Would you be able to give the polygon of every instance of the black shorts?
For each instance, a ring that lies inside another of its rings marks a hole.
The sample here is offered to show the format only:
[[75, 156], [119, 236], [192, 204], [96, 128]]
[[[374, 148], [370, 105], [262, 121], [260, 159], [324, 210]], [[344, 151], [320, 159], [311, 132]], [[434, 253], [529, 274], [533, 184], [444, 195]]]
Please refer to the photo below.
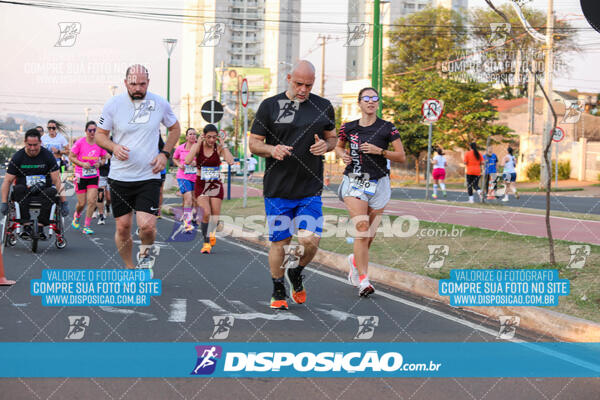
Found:
[[159, 215], [159, 203], [161, 183], [161, 179], [153, 179], [141, 181], [126, 182], [109, 179], [108, 181], [110, 186], [113, 214], [115, 218], [128, 214], [133, 210], [152, 214]]
[[94, 188], [98, 188], [99, 177], [94, 177], [92, 178], [78, 178], [76, 181], [76, 193], [80, 194], [86, 192], [88, 188], [92, 189]]

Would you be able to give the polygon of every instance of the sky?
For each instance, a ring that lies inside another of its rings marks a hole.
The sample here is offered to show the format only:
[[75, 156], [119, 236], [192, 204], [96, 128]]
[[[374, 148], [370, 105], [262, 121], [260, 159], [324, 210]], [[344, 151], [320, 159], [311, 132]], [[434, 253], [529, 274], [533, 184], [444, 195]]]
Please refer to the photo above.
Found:
[[[166, 96], [167, 55], [162, 43], [162, 38], [175, 38], [181, 40], [183, 26], [179, 23], [158, 22], [4, 4], [0, 4], [0, 30], [3, 39], [0, 45], [3, 58], [0, 68], [2, 83], [0, 87], [0, 119], [9, 113], [37, 115], [41, 121], [52, 117], [65, 121], [81, 131], [86, 112], [90, 119], [97, 118], [105, 101], [111, 96], [110, 86], [118, 86], [117, 93], [124, 91], [123, 80], [124, 71], [129, 64], [141, 63], [149, 67], [151, 76], [150, 91]], [[329, 35], [325, 59], [326, 97], [338, 103], [345, 75], [345, 42], [347, 10], [347, 0], [302, 0], [300, 56], [314, 62], [318, 75], [321, 70], [321, 50], [317, 40], [319, 34]], [[554, 0], [554, 7], [558, 16], [568, 18], [573, 25], [584, 28], [578, 39], [585, 49], [584, 53], [569, 57], [569, 72], [554, 79], [555, 88], [563, 90], [576, 88], [582, 91], [600, 92], [600, 78], [596, 78], [595, 68], [600, 62], [600, 33], [593, 31], [582, 17], [578, 0]], [[142, 12], [181, 12], [183, 0], [158, 1], [154, 0], [108, 0], [101, 4]], [[179, 113], [182, 102], [180, 95], [181, 47], [176, 47], [172, 55], [171, 98], [175, 112]], [[59, 23], [76, 22], [81, 25], [73, 46], [56, 46], [59, 36]], [[530, 6], [546, 11], [548, 0], [532, 0]], [[484, 0], [469, 0], [469, 8], [486, 7]], [[313, 89], [318, 93], [320, 89], [320, 75]], [[70, 0], [75, 4], [91, 4], [80, 0]], [[506, 2], [495, 0], [498, 5]]]

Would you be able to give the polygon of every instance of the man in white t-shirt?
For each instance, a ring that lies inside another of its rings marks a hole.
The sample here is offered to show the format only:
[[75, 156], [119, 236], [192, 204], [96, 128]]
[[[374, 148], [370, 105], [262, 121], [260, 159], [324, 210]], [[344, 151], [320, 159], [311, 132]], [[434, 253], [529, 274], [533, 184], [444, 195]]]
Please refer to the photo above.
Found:
[[69, 155], [69, 144], [67, 140], [61, 132], [60, 134], [57, 130], [62, 129], [62, 124], [60, 124], [54, 120], [49, 120], [47, 124], [48, 134], [42, 136], [41, 141], [43, 147], [51, 151], [56, 159], [60, 168], [61, 165], [61, 159], [63, 155]]
[[[127, 268], [133, 268], [131, 228], [135, 209], [141, 244], [137, 259], [137, 268], [149, 268], [151, 277], [154, 258], [149, 254], [156, 235], [156, 219], [159, 212], [159, 200], [161, 184], [160, 171], [164, 169], [173, 148], [180, 136], [180, 125], [168, 102], [162, 97], [148, 91], [149, 77], [147, 69], [140, 65], [133, 65], [127, 69], [125, 81], [127, 92], [113, 97], [105, 104], [98, 122], [98, 130], [96, 134], [96, 143], [113, 154], [108, 180], [111, 188], [112, 208], [116, 223], [115, 241], [120, 254]], [[160, 123], [169, 128], [169, 134], [163, 150], [158, 149]]]
[[248, 179], [251, 180], [256, 169], [256, 164], [257, 166], [258, 162], [254, 157], [249, 157], [247, 158], [248, 166]]

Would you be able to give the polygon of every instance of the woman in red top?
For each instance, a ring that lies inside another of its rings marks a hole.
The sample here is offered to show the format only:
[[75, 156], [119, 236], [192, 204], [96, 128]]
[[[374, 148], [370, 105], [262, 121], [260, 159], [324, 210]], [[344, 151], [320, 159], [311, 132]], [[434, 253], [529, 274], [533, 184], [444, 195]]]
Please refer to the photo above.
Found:
[[212, 231], [208, 236], [208, 227], [211, 216], [213, 217], [213, 221], [217, 221], [220, 214], [221, 205], [224, 195], [223, 184], [220, 178], [220, 173], [221, 155], [230, 166], [234, 163], [233, 157], [229, 150], [220, 143], [218, 137], [218, 130], [213, 124], [209, 124], [204, 127], [202, 140], [194, 144], [185, 159], [185, 164], [190, 165], [195, 159], [197, 170], [197, 176], [194, 190], [196, 199], [196, 204], [202, 208], [202, 212], [201, 230], [205, 241], [200, 253], [210, 253], [211, 249], [216, 243], [216, 237]]
[[481, 190], [479, 187], [479, 181], [481, 173], [481, 169], [482, 157], [478, 151], [476, 143], [474, 142], [470, 143], [471, 150], [466, 153], [464, 157], [464, 161], [466, 169], [467, 188], [468, 188], [469, 203], [474, 203], [473, 189], [477, 190], [477, 192], [481, 201]]

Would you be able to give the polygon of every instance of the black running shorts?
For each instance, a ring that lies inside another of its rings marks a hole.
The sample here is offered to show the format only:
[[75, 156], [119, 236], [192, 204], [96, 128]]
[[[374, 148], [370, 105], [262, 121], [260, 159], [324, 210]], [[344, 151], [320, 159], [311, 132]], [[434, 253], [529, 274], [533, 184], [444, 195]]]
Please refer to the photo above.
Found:
[[128, 214], [133, 210], [152, 214], [159, 215], [159, 203], [161, 183], [161, 179], [153, 179], [141, 181], [128, 182], [109, 179], [113, 212], [115, 218]]

